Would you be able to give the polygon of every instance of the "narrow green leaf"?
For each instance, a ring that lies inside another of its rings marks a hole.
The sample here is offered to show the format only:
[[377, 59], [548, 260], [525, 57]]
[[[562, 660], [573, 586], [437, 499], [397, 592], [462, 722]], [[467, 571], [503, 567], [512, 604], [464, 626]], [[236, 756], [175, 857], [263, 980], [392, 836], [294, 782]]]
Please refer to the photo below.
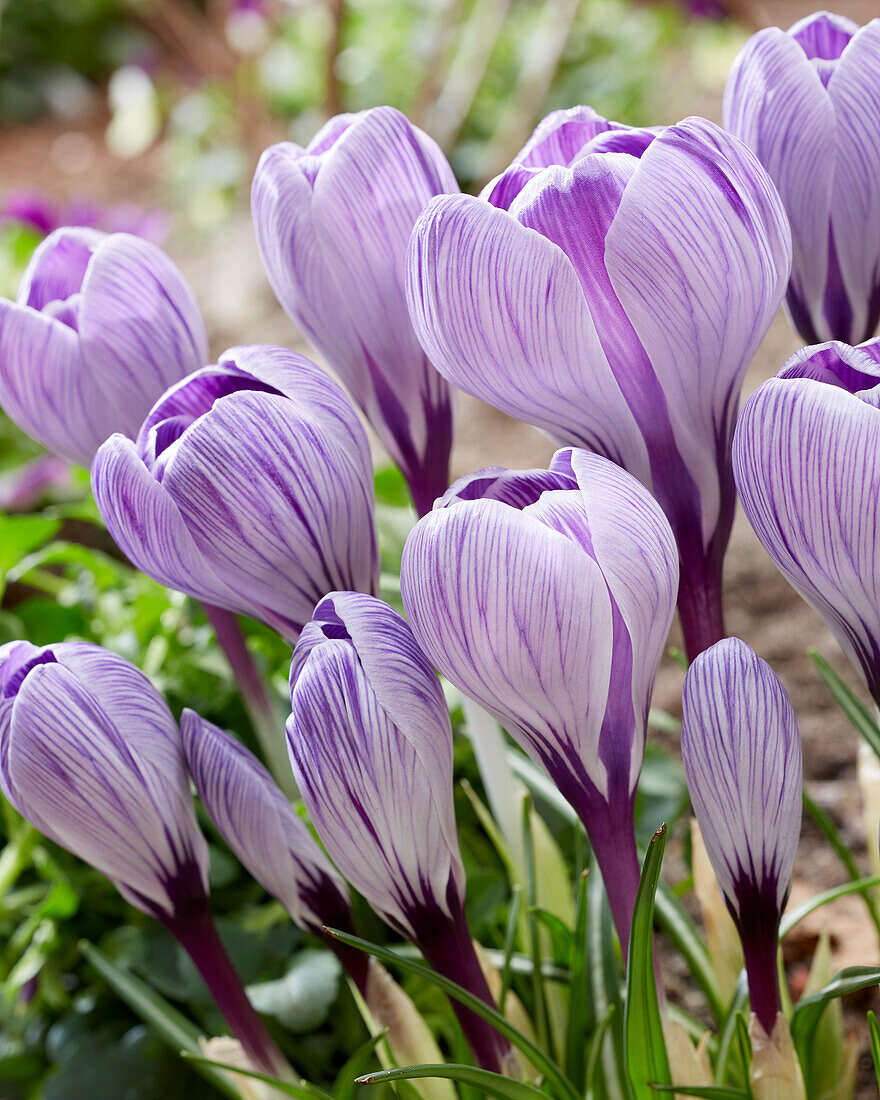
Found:
[[794, 1008], [791, 1021], [792, 1036], [798, 1048], [809, 1042], [824, 1008], [829, 1001], [866, 988], [880, 984], [880, 967], [857, 966], [841, 970], [825, 988], [813, 995], [802, 999]]
[[522, 829], [526, 894], [528, 904], [527, 919], [529, 949], [533, 962], [532, 984], [534, 1001], [532, 1017], [537, 1029], [538, 1042], [542, 1048], [551, 1052], [551, 1037], [545, 990], [541, 966], [542, 959], [540, 934], [535, 910], [537, 903], [537, 885], [531, 811], [533, 806], [531, 794], [526, 794], [522, 801]]
[[507, 994], [511, 987], [513, 974], [512, 963], [522, 900], [522, 886], [516, 882], [511, 889], [511, 898], [509, 906], [502, 965], [499, 968], [501, 976], [501, 988], [499, 998], [499, 1009], [503, 1015]]
[[[305, 1081], [295, 1084], [257, 1071], [244, 1069], [232, 1064], [220, 1062], [198, 1055], [183, 1051], [182, 1056], [185, 1060], [193, 1063], [196, 1067], [209, 1068], [218, 1071], [225, 1077], [226, 1072], [231, 1072], [247, 1078], [270, 1084], [277, 1091], [301, 1100], [334, 1100], [332, 1094]], [[237, 1090], [234, 1095], [241, 1096]]]
[[[198, 1039], [203, 1035], [199, 1028], [138, 977], [119, 966], [88, 941], [81, 941], [79, 947], [82, 954], [119, 997], [173, 1049], [194, 1059], [203, 1057]], [[240, 1100], [241, 1093], [230, 1081], [226, 1074], [208, 1065], [200, 1066], [200, 1072], [216, 1087], [227, 1096]]]
[[377, 1046], [383, 1041], [388, 1032], [388, 1028], [383, 1028], [375, 1034], [369, 1037], [347, 1060], [337, 1075], [332, 1090], [332, 1096], [337, 1100], [349, 1100], [355, 1093], [356, 1080], [362, 1073], [369, 1060], [373, 1056]]
[[610, 908], [601, 874], [592, 870], [588, 878], [587, 951], [591, 995], [596, 1013], [602, 1017], [611, 1006], [615, 1007], [604, 1041], [599, 1044], [601, 1092], [598, 1083], [593, 1086], [596, 1093], [611, 1100], [632, 1100], [624, 1062], [624, 1036], [622, 1002], [622, 988], [617, 944]]
[[880, 1083], [880, 1024], [874, 1012], [870, 1010], [867, 1015], [870, 1037], [871, 1049], [875, 1072], [879, 1085]]
[[546, 1100], [546, 1094], [533, 1086], [486, 1070], [461, 1064], [445, 1064], [441, 1065], [425, 1065], [378, 1071], [361, 1076], [357, 1081], [358, 1084], [372, 1084], [424, 1078], [441, 1078], [450, 1079], [462, 1084], [469, 1084], [486, 1094], [494, 1096], [502, 1100]]
[[[584, 1057], [584, 1042], [590, 1028], [591, 1007], [587, 954], [587, 882], [588, 872], [584, 871], [578, 881], [575, 926], [572, 939], [572, 949], [570, 961], [571, 980], [565, 1049], [565, 1065], [566, 1073], [578, 1089], [582, 1090], [591, 1079]], [[614, 1006], [609, 1006], [605, 1014], [609, 1022]], [[594, 1054], [597, 1058], [607, 1025]], [[595, 1036], [591, 1044], [595, 1046]]]
[[829, 691], [847, 718], [856, 730], [872, 748], [876, 755], [880, 758], [880, 728], [868, 708], [849, 687], [815, 647], [810, 647], [807, 652]]
[[627, 992], [624, 1011], [624, 1029], [627, 1070], [636, 1100], [647, 1100], [651, 1095], [651, 1082], [671, 1084], [656, 987], [653, 952], [653, 922], [655, 898], [666, 840], [667, 827], [663, 824], [653, 837], [644, 862], [634, 910], [627, 969]]
[[47, 541], [57, 532], [60, 526], [60, 520], [47, 518], [37, 515], [0, 515], [0, 595], [4, 589], [7, 575], [28, 554]]
[[880, 885], [880, 875], [864, 878], [830, 889], [810, 899], [784, 916], [781, 922], [779, 936], [783, 940], [802, 920], [813, 912], [842, 897], [850, 894], [863, 892], [876, 886]]
[[512, 1025], [495, 1009], [478, 997], [423, 963], [407, 958], [396, 952], [335, 929], [326, 928], [325, 933], [347, 945], [368, 953], [381, 961], [421, 977], [490, 1023], [515, 1046], [524, 1053], [533, 1066], [563, 1095], [572, 1100], [581, 1100], [577, 1092], [556, 1064], [544, 1051]]
[[748, 1033], [748, 1028], [743, 1011], [737, 1011], [735, 1019], [735, 1031], [740, 1054], [740, 1060], [742, 1068], [743, 1080], [748, 1082], [752, 1055], [751, 1040]]
[[585, 1064], [586, 1100], [592, 1100], [599, 1086], [597, 1078], [599, 1070], [599, 1063], [606, 1036], [616, 1010], [616, 1005], [609, 1004], [602, 1019], [590, 1038], [586, 1058], [581, 1057]]
[[742, 972], [737, 983], [737, 987], [719, 1036], [719, 1047], [715, 1070], [715, 1085], [722, 1085], [726, 1079], [734, 1037], [736, 1033], [737, 1019], [748, 999], [748, 988], [746, 974]]
[[750, 1100], [750, 1093], [742, 1089], [725, 1086], [697, 1086], [652, 1084], [651, 1086], [655, 1091], [673, 1093], [679, 1096], [702, 1098], [706, 1100]]
[[[829, 813], [814, 800], [805, 786], [803, 792], [803, 806], [835, 851], [852, 882], [861, 882], [862, 874], [851, 853], [848, 846], [841, 835]], [[862, 895], [876, 929], [880, 935], [880, 913], [870, 892], [866, 892]]]

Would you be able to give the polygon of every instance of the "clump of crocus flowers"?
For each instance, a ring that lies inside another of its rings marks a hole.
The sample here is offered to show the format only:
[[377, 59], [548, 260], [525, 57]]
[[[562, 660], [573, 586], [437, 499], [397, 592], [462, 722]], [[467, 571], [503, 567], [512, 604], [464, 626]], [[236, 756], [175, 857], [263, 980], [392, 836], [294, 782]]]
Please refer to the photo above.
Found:
[[[803, 761], [794, 705], [769, 665], [725, 628], [722, 571], [737, 499], [775, 564], [824, 618], [880, 707], [880, 337], [880, 20], [862, 28], [827, 13], [752, 37], [735, 64], [725, 99], [726, 130], [701, 118], [641, 129], [605, 119], [586, 105], [552, 113], [480, 196], [462, 195], [440, 147], [396, 110], [380, 107], [331, 119], [305, 149], [285, 142], [264, 152], [253, 183], [253, 220], [262, 259], [276, 297], [329, 369], [285, 347], [232, 347], [212, 363], [197, 302], [170, 258], [140, 238], [88, 228], [55, 229], [36, 250], [15, 302], [0, 301], [0, 401], [13, 419], [59, 458], [90, 466], [94, 496], [111, 536], [136, 569], [204, 603], [249, 699], [261, 699], [264, 764], [234, 736], [188, 708], [177, 721], [152, 683], [124, 658], [86, 642], [15, 643], [0, 648], [0, 790], [39, 831], [102, 871], [130, 903], [168, 927], [200, 969], [251, 1069], [282, 1080], [294, 1076], [288, 1058], [248, 1000], [211, 921], [207, 845], [197, 823], [192, 794], [234, 855], [299, 928], [338, 956], [370, 1028], [388, 1028], [386, 1061], [424, 1061], [414, 1078], [453, 1078], [507, 1097], [541, 1089], [560, 1100], [660, 1085], [704, 1089], [725, 1084], [736, 1014], [750, 998], [752, 1051], [737, 1072], [758, 1099], [816, 1097], [811, 1032], [779, 981], [778, 955], [801, 824]], [[681, 740], [704, 913], [714, 913], [708, 951], [693, 941], [689, 917], [666, 891], [656, 896], [658, 918], [698, 971], [722, 1040], [690, 1042], [706, 1028], [673, 1012], [650, 954], [662, 829], [644, 856], [636, 813], [654, 683], [677, 608], [686, 651]], [[452, 698], [461, 693], [500, 830], [472, 791], [472, 803], [531, 908], [511, 918], [499, 961], [472, 938], [466, 865], [456, 820]], [[455, 387], [543, 430], [560, 448], [542, 469], [485, 468], [449, 483]], [[415, 506], [392, 608], [376, 528], [372, 456], [362, 414], [400, 470]], [[422, 958], [450, 998], [469, 1069], [447, 1059], [413, 1002], [369, 951], [395, 966]], [[292, 646], [286, 724], [267, 702], [234, 621], [238, 613], [261, 621]], [[782, 300], [807, 346], [738, 408], [743, 377]], [[565, 882], [564, 840], [536, 818], [520, 781], [576, 829], [589, 883]], [[358, 939], [364, 904], [408, 947], [396, 953]], [[516, 958], [535, 983], [531, 1017], [511, 988], [517, 938], [529, 947]], [[543, 992], [543, 955], [549, 942], [568, 991]], [[721, 938], [733, 936], [724, 958], [744, 961], [744, 980], [722, 980]]]

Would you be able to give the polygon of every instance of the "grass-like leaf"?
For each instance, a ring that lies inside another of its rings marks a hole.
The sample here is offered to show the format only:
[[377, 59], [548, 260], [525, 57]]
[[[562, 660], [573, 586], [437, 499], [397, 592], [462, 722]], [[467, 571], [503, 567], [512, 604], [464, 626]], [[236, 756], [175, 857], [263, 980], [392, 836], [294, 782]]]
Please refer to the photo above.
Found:
[[691, 975], [706, 997], [713, 1015], [718, 1023], [724, 1019], [726, 1007], [722, 1001], [714, 969], [707, 950], [692, 920], [678, 899], [660, 883], [655, 900], [655, 913], [657, 924], [670, 938], [685, 960]]
[[372, 1084], [424, 1078], [443, 1078], [474, 1087], [484, 1094], [496, 1097], [500, 1100], [546, 1100], [546, 1094], [533, 1086], [486, 1070], [461, 1064], [426, 1065], [428, 1064], [373, 1072], [362, 1076], [357, 1080], [357, 1084]]
[[743, 1089], [727, 1086], [697, 1086], [652, 1084], [652, 1088], [657, 1092], [673, 1093], [678, 1096], [683, 1096], [699, 1098], [703, 1100], [750, 1100], [751, 1094]]
[[799, 1050], [811, 1041], [816, 1026], [828, 1002], [851, 993], [880, 984], [880, 967], [857, 966], [845, 969], [836, 974], [829, 984], [817, 993], [802, 999], [795, 1007], [792, 1015], [791, 1026], [792, 1037]]
[[[592, 1011], [589, 980], [587, 950], [587, 871], [579, 876], [575, 924], [572, 940], [572, 949], [570, 962], [571, 980], [565, 1051], [565, 1068], [567, 1074], [577, 1088], [582, 1090], [589, 1080], [584, 1051], [585, 1036], [589, 1033]], [[609, 1019], [614, 1006], [609, 1006], [606, 1015]]]
[[781, 940], [786, 937], [802, 920], [813, 912], [842, 897], [850, 894], [863, 892], [876, 886], [880, 885], [880, 875], [862, 878], [857, 881], [844, 884], [826, 891], [805, 902], [800, 906], [786, 914], [781, 921], [779, 935]]
[[[191, 1062], [197, 1067], [214, 1070], [225, 1078], [227, 1073], [234, 1073], [246, 1078], [272, 1085], [276, 1091], [300, 1100], [334, 1100], [332, 1094], [318, 1087], [303, 1081], [298, 1084], [280, 1079], [257, 1071], [241, 1068], [233, 1064], [225, 1063], [208, 1058], [201, 1054], [195, 1055], [183, 1050], [182, 1056], [186, 1061]], [[240, 1097], [240, 1093], [237, 1091], [233, 1094]]]
[[815, 647], [810, 647], [807, 652], [823, 681], [845, 715], [856, 730], [872, 748], [876, 755], [880, 758], [880, 727], [868, 708], [849, 687]]
[[625, 1058], [630, 1083], [635, 1100], [649, 1100], [652, 1094], [652, 1083], [671, 1084], [656, 987], [653, 951], [653, 926], [654, 904], [665, 845], [667, 829], [664, 824], [653, 836], [644, 863], [635, 904], [629, 949], [627, 972], [627, 993], [624, 1012]]
[[383, 962], [419, 976], [440, 989], [492, 1025], [526, 1056], [529, 1062], [543, 1075], [559, 1097], [565, 1097], [569, 1100], [580, 1100], [579, 1095], [557, 1064], [536, 1044], [512, 1025], [494, 1008], [456, 983], [436, 972], [423, 963], [405, 957], [394, 951], [335, 929], [326, 928], [326, 933], [346, 945], [368, 953]]
[[869, 1011], [867, 1015], [869, 1030], [872, 1056], [876, 1075], [879, 1085], [880, 1083], [880, 1024], [877, 1017], [873, 1011]]

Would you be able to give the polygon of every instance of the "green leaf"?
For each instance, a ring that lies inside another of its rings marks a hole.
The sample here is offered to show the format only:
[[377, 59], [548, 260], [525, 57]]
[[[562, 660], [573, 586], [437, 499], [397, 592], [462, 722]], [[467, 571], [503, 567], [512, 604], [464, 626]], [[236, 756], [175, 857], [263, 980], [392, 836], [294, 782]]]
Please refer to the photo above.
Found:
[[880, 1083], [880, 1024], [874, 1012], [870, 1010], [867, 1015], [870, 1037], [871, 1049], [875, 1072], [879, 1085]]
[[716, 1021], [720, 1023], [725, 1015], [725, 1007], [722, 1002], [713, 965], [706, 948], [692, 920], [680, 902], [664, 884], [660, 882], [655, 899], [655, 915], [658, 926], [669, 936], [687, 963], [690, 974], [705, 995]]
[[597, 1078], [599, 1071], [599, 1064], [606, 1035], [610, 1026], [616, 1010], [616, 1005], [609, 1004], [602, 1019], [590, 1038], [586, 1058], [581, 1057], [585, 1066], [586, 1100], [592, 1100], [599, 1085]]
[[719, 1036], [719, 1047], [715, 1070], [715, 1085], [721, 1085], [725, 1080], [734, 1038], [736, 1034], [737, 1019], [748, 999], [748, 988], [746, 974], [741, 972], [733, 998]]
[[622, 1008], [622, 991], [616, 939], [610, 908], [601, 874], [592, 871], [588, 878], [587, 953], [590, 982], [590, 993], [596, 1013], [604, 1016], [612, 1005], [615, 1009], [607, 1030], [605, 1041], [599, 1043], [598, 1053], [600, 1061], [602, 1091], [594, 1084], [596, 1093], [611, 1100], [632, 1100], [624, 1064], [623, 1011], [615, 1011]]
[[[247, 1078], [270, 1084], [277, 1091], [301, 1100], [334, 1100], [332, 1094], [303, 1080], [298, 1084], [285, 1081], [276, 1077], [252, 1070], [243, 1069], [233, 1064], [216, 1061], [208, 1058], [201, 1054], [197, 1055], [183, 1050], [182, 1057], [197, 1066], [222, 1072], [224, 1078], [226, 1072], [231, 1072]], [[237, 1091], [233, 1094], [240, 1097], [240, 1093]]]
[[868, 708], [849, 687], [815, 647], [810, 647], [807, 651], [820, 676], [845, 715], [856, 730], [872, 748], [876, 755], [880, 758], [880, 728]]
[[841, 970], [825, 988], [813, 995], [802, 999], [794, 1008], [791, 1021], [792, 1036], [798, 1048], [809, 1042], [817, 1024], [826, 1005], [830, 1000], [880, 984], [880, 967], [857, 966]]
[[378, 1071], [359, 1077], [357, 1083], [362, 1084], [375, 1084], [400, 1080], [410, 1080], [422, 1078], [442, 1078], [454, 1080], [459, 1083], [471, 1085], [486, 1094], [496, 1097], [500, 1100], [546, 1100], [546, 1094], [533, 1086], [486, 1070], [460, 1064], [446, 1064], [442, 1065], [425, 1065]]
[[374, 1054], [376, 1048], [384, 1039], [388, 1032], [388, 1028], [383, 1028], [363, 1043], [345, 1063], [336, 1078], [332, 1090], [332, 1094], [335, 1100], [350, 1100], [356, 1090], [357, 1079], [364, 1069], [368, 1061]]
[[[577, 1088], [582, 1089], [591, 1079], [584, 1053], [584, 1041], [589, 1031], [592, 1013], [587, 952], [587, 882], [588, 872], [584, 871], [579, 877], [575, 924], [570, 962], [571, 978], [565, 1049], [565, 1066], [567, 1074]], [[597, 1046], [593, 1037], [591, 1048], [595, 1047], [594, 1058], [598, 1057], [607, 1023]], [[610, 1022], [613, 1006], [609, 1006], [604, 1017]]]
[[725, 1086], [693, 1086], [652, 1084], [651, 1088], [658, 1092], [665, 1092], [674, 1093], [678, 1096], [696, 1097], [705, 1100], [750, 1100], [750, 1093], [742, 1089]]
[[326, 933], [346, 945], [368, 953], [383, 962], [419, 976], [429, 982], [491, 1024], [515, 1046], [524, 1053], [533, 1066], [546, 1077], [547, 1081], [555, 1087], [558, 1093], [572, 1100], [580, 1100], [578, 1093], [553, 1060], [548, 1057], [544, 1051], [512, 1025], [496, 1010], [480, 998], [424, 964], [405, 957], [396, 952], [338, 930], [327, 928]]
[[0, 515], [0, 594], [5, 586], [6, 574], [24, 557], [52, 538], [60, 527], [60, 521], [56, 519], [48, 519], [41, 516], [18, 516]]
[[828, 890], [805, 902], [800, 906], [788, 912], [783, 918], [780, 925], [779, 938], [783, 939], [806, 917], [820, 908], [844, 896], [854, 893], [861, 893], [876, 886], [880, 885], [880, 875], [860, 879]]
[[666, 840], [667, 827], [663, 824], [652, 839], [644, 863], [635, 904], [629, 949], [627, 972], [627, 992], [624, 1011], [624, 1023], [626, 1062], [631, 1085], [636, 1100], [647, 1100], [651, 1095], [651, 1082], [671, 1084], [656, 987], [653, 952], [653, 919], [655, 898]]
[[[79, 948], [90, 964], [125, 1003], [167, 1043], [176, 1051], [200, 1059], [202, 1058], [199, 1040], [202, 1034], [199, 1028], [138, 977], [115, 963], [88, 941], [80, 941]], [[230, 1081], [227, 1075], [206, 1064], [200, 1071], [224, 1095], [240, 1100], [241, 1093]]]
[[[803, 804], [804, 808], [834, 849], [852, 882], [861, 882], [862, 874], [839, 830], [828, 812], [815, 801], [805, 786], [803, 790]], [[875, 927], [880, 935], [880, 913], [871, 894], [868, 892], [863, 894], [865, 903]]]

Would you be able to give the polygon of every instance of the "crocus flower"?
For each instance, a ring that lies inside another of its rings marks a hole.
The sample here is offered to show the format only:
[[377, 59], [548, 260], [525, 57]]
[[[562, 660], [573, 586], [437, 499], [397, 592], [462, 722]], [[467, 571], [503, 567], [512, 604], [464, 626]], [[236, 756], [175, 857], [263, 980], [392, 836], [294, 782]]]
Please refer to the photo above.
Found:
[[835, 339], [856, 343], [873, 335], [880, 319], [880, 27], [880, 18], [861, 28], [842, 16], [819, 12], [794, 24], [786, 33], [776, 27], [761, 30], [747, 42], [733, 66], [724, 95], [724, 124], [756, 153], [777, 186], [791, 224], [795, 256], [786, 300], [791, 320], [806, 344]]
[[778, 376], [762, 384], [744, 406], [734, 443], [734, 470], [743, 507], [758, 537], [785, 577], [824, 619], [880, 706], [880, 573], [877, 566], [876, 533], [880, 524], [880, 338], [856, 347], [834, 342], [803, 349], [790, 359]]
[[549, 469], [522, 471], [487, 469], [457, 482], [410, 534], [404, 549], [401, 576], [403, 602], [416, 639], [445, 677], [499, 719], [530, 757], [544, 767], [584, 822], [604, 879], [622, 946], [626, 949], [639, 876], [633, 825], [633, 803], [643, 756], [648, 705], [657, 668], [674, 611], [678, 579], [677, 553], [670, 526], [654, 499], [635, 479], [605, 458], [569, 448], [556, 453]]
[[[340, 871], [388, 923], [418, 945], [433, 967], [491, 1004], [492, 1000], [470, 937], [464, 913], [465, 874], [460, 855], [453, 805], [452, 734], [448, 711], [438, 678], [401, 617], [378, 599], [355, 593], [332, 593], [318, 604], [294, 651], [290, 677], [292, 710], [287, 729], [292, 768], [316, 830]], [[503, 1068], [510, 1048], [492, 1027], [456, 1003], [456, 1012], [479, 1065], [497, 1071]]]
[[431, 196], [459, 190], [440, 147], [393, 108], [381, 107], [332, 118], [305, 149], [288, 142], [271, 147], [263, 153], [254, 179], [252, 198], [255, 231], [267, 276], [281, 305], [342, 381], [407, 479], [417, 511], [422, 514], [446, 488], [453, 428], [450, 389], [425, 356], [412, 329], [403, 292], [406, 247], [417, 216]]
[[133, 437], [151, 406], [167, 387], [202, 366], [207, 358], [207, 339], [204, 324], [194, 299], [177, 267], [154, 244], [127, 234], [106, 234], [94, 229], [57, 229], [38, 246], [26, 270], [15, 302], [0, 299], [0, 405], [23, 430], [60, 456], [87, 466], [99, 445], [114, 431]]
[[569, 167], [555, 166], [534, 175], [504, 210], [469, 195], [434, 198], [415, 226], [408, 262], [408, 294], [415, 330], [438, 370], [453, 383], [511, 415], [535, 424], [557, 441], [595, 451], [624, 467], [654, 493], [673, 527], [681, 559], [679, 610], [690, 657], [724, 635], [720, 575], [735, 505], [729, 450], [743, 375], [781, 301], [790, 263], [790, 233], [777, 193], [756, 158], [741, 143], [704, 119], [692, 118], [659, 132], [622, 129], [599, 133], [584, 146]]
[[[260, 884], [284, 906], [294, 923], [304, 930], [322, 937], [327, 926], [346, 931], [353, 931], [349, 891], [289, 801], [261, 763], [242, 744], [188, 708], [182, 714], [180, 728], [186, 762], [202, 805], [237, 858]], [[330, 939], [327, 943], [339, 956], [363, 994], [366, 990], [367, 956]]]
[[17, 811], [44, 834], [106, 875], [129, 902], [164, 924], [188, 951], [251, 1060], [267, 1072], [281, 1072], [286, 1064], [250, 1004], [213, 927], [208, 898], [208, 850], [195, 819], [178, 728], [167, 705], [146, 677], [129, 662], [93, 644], [65, 643], [39, 648], [22, 641], [0, 646], [0, 788]]
[[259, 618], [293, 639], [321, 597], [339, 586], [372, 592], [378, 580], [378, 558], [373, 516], [372, 468], [366, 435], [354, 408], [338, 385], [308, 359], [282, 348], [253, 346], [229, 349], [216, 365], [204, 368], [168, 391], [146, 417], [135, 443], [117, 434], [99, 449], [92, 470], [93, 490], [103, 517], [117, 544], [140, 569], [155, 579], [210, 604]]
[[739, 931], [743, 944], [752, 1008], [768, 1035], [772, 1031], [780, 1006], [776, 959], [778, 925], [789, 894], [801, 820], [802, 758], [798, 728], [790, 700], [772, 669], [741, 641], [732, 637], [717, 644], [696, 659], [686, 675], [683, 702], [682, 753], [687, 782], [696, 816], [717, 880]]

